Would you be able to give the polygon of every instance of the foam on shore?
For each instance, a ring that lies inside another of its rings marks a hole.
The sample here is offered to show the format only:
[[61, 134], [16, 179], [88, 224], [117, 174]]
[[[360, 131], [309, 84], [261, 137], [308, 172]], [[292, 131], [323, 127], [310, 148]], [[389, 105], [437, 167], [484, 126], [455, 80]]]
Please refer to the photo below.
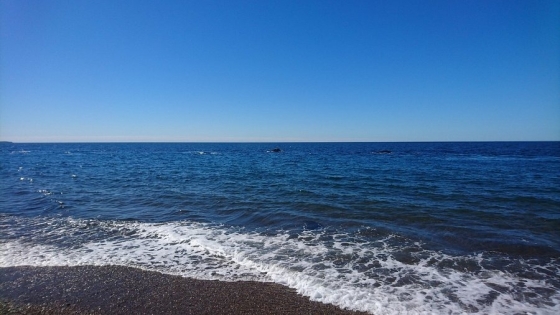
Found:
[[[509, 313], [513, 311], [531, 314], [560, 314], [560, 294], [548, 280], [558, 277], [559, 267], [555, 262], [531, 267], [531, 262], [520, 260], [508, 262], [525, 264], [535, 272], [529, 277], [523, 277], [507, 270], [492, 269], [493, 261], [482, 255], [456, 257], [424, 249], [421, 244], [408, 242], [395, 236], [380, 238], [373, 243], [354, 235], [330, 233], [323, 231], [304, 231], [297, 235], [283, 232], [264, 234], [221, 226], [190, 222], [150, 223], [63, 219], [41, 220], [42, 227], [33, 233], [23, 234], [0, 244], [0, 267], [21, 266], [50, 266], [117, 265], [134, 267], [180, 276], [208, 280], [273, 282], [287, 286], [314, 301], [336, 305], [342, 308], [379, 314], [417, 314], [437, 312], [459, 314], [466, 312], [479, 313]], [[34, 224], [33, 220], [18, 218], [20, 224], [27, 226]]]

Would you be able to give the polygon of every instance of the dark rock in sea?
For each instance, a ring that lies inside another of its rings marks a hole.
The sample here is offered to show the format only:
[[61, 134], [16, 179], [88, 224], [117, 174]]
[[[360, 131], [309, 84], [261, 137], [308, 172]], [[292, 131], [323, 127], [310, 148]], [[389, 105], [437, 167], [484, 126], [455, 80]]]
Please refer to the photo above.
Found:
[[279, 148], [275, 148], [273, 149], [272, 149], [268, 152], [272, 152], [277, 153], [283, 151]]

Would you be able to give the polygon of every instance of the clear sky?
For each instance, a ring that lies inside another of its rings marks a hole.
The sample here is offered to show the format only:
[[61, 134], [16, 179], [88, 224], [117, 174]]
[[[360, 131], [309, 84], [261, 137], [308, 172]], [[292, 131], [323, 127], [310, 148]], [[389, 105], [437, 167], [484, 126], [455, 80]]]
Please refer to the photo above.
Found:
[[64, 0], [0, 0], [0, 140], [23, 142], [110, 141], [457, 141], [560, 140], [560, 1], [422, 0], [415, 1], [289, 0], [220, 1]]

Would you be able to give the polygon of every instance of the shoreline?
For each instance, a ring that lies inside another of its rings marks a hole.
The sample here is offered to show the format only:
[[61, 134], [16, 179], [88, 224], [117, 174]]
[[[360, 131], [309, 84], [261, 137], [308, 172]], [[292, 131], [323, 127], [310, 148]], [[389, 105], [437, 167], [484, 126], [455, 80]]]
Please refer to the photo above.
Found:
[[295, 290], [279, 284], [250, 281], [229, 282], [214, 280], [200, 280], [123, 266], [88, 266], [79, 266], [33, 267], [29, 266], [7, 267], [0, 268], [0, 313], [5, 314], [334, 314], [347, 315], [368, 313], [345, 310], [333, 305], [312, 301], [307, 297], [298, 294]]

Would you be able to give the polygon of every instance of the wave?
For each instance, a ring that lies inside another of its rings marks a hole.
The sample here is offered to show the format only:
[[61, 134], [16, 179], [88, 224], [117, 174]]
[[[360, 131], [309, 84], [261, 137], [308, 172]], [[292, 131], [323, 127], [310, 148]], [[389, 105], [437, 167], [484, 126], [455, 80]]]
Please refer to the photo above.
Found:
[[0, 241], [0, 267], [28, 265], [36, 266], [115, 265], [130, 266], [193, 278], [228, 281], [249, 280], [281, 283], [314, 300], [344, 308], [380, 314], [471, 313], [516, 313], [560, 314], [560, 265], [558, 259], [541, 262], [511, 258], [484, 253], [466, 256], [457, 256], [426, 249], [422, 244], [394, 234], [382, 234], [370, 229], [363, 229], [354, 233], [323, 228], [298, 232], [280, 231], [257, 232], [228, 226], [185, 221], [158, 223], [145, 223], [125, 221], [108, 221], [65, 218], [27, 218], [11, 216], [0, 217], [0, 229], [7, 231]]

